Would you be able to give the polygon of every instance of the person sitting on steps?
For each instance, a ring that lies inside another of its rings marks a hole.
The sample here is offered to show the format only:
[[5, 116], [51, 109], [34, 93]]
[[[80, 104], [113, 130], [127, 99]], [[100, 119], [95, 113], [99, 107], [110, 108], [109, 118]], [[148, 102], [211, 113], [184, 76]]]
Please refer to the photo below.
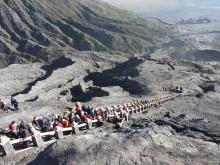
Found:
[[[24, 138], [31, 136], [30, 132], [28, 130], [21, 127], [19, 127], [18, 136], [20, 138], [26, 139]], [[25, 147], [29, 147], [30, 141], [31, 140], [25, 140], [27, 141], [23, 141], [22, 143]]]
[[10, 133], [9, 131], [11, 138], [13, 138], [17, 139], [18, 138], [17, 127], [17, 123], [14, 121], [13, 120], [9, 126], [9, 129]]
[[75, 107], [76, 108], [73, 108], [74, 113], [79, 115], [80, 114], [81, 114], [82, 109], [80, 103], [81, 102], [76, 102]]

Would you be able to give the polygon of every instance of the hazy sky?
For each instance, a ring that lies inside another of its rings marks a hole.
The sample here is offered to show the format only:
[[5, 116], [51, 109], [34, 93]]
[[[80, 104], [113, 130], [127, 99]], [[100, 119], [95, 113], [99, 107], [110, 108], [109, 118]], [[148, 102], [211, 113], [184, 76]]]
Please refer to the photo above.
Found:
[[220, 11], [220, 0], [103, 0], [119, 7], [135, 11], [136, 12], [142, 13], [145, 12], [153, 12], [163, 10], [168, 10], [179, 9], [185, 7], [204, 8], [212, 8], [219, 9]]

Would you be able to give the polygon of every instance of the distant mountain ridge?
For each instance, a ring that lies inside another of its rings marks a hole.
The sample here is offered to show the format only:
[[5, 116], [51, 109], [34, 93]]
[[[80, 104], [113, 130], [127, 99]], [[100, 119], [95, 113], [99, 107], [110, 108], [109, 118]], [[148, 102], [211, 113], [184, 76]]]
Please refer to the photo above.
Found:
[[152, 49], [154, 45], [162, 40], [169, 29], [169, 25], [152, 18], [144, 19], [133, 15], [126, 11], [117, 8], [97, 0], [1, 0], [0, 5], [0, 66], [3, 67], [13, 63], [20, 63], [40, 61], [44, 61], [49, 62], [65, 54], [77, 51], [95, 51], [122, 52], [128, 54], [145, 51]]

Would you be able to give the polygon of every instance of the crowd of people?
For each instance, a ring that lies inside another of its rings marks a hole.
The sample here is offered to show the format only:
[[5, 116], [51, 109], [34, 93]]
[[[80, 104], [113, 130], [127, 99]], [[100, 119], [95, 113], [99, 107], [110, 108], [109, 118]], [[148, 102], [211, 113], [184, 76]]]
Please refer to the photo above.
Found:
[[18, 124], [13, 120], [9, 126], [7, 136], [12, 139], [23, 138], [33, 135], [36, 131], [41, 132], [47, 132], [58, 129], [58, 127], [63, 128], [71, 127], [77, 124], [87, 123], [93, 120], [110, 122], [116, 124], [122, 121], [123, 118], [128, 119], [129, 114], [143, 111], [152, 107], [157, 107], [158, 109], [161, 105], [163, 103], [170, 100], [174, 100], [175, 96], [166, 96], [162, 97], [156, 97], [150, 100], [133, 100], [132, 102], [121, 105], [114, 106], [110, 107], [100, 108], [94, 108], [86, 107], [80, 103], [76, 101], [75, 107], [71, 111], [67, 111], [60, 115], [53, 114], [46, 117], [41, 116], [37, 116], [33, 118], [33, 120], [29, 123], [24, 122], [23, 120]]
[[87, 123], [92, 120], [105, 121], [111, 122], [115, 124], [119, 122], [124, 118], [128, 119], [129, 113], [135, 113], [135, 111], [142, 111], [149, 108], [153, 107], [160, 107], [162, 103], [175, 98], [174, 96], [167, 96], [163, 97], [156, 97], [150, 100], [133, 100], [132, 102], [125, 104], [111, 107], [99, 108], [94, 108], [86, 107], [78, 102], [76, 103], [74, 108], [70, 111], [65, 112], [61, 115], [52, 114], [46, 117], [40, 116], [34, 117], [30, 123], [26, 123], [22, 120], [18, 126], [14, 120], [9, 126], [9, 134], [11, 138], [19, 138], [30, 135], [34, 134], [35, 131], [46, 132], [51, 131], [58, 128], [56, 127], [65, 128], [74, 126], [74, 124], [78, 124]]
[[181, 85], [177, 86], [174, 86], [171, 82], [171, 85], [167, 87], [163, 86], [163, 90], [166, 91], [168, 91], [178, 93], [183, 93], [183, 87]]
[[20, 138], [24, 138], [29, 136], [34, 135], [35, 128], [33, 127], [31, 123], [27, 124], [22, 120], [18, 126], [17, 123], [14, 121], [13, 120], [9, 126], [9, 127], [8, 131], [9, 130], [8, 134], [7, 134], [9, 138], [17, 139]]

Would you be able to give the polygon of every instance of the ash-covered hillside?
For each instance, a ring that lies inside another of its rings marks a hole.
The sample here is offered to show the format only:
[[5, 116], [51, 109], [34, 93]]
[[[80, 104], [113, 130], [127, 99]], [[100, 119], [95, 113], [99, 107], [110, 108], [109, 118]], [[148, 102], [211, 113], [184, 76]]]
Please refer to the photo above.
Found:
[[[116, 130], [115, 125], [104, 120], [101, 125], [97, 125], [92, 129], [84, 129], [77, 135], [68, 135], [63, 139], [56, 139], [50, 135], [44, 139], [44, 145], [38, 148], [31, 143], [29, 148], [19, 141], [18, 146], [14, 145], [16, 155], [1, 156], [0, 164], [20, 165], [27, 164], [33, 165], [44, 164], [72, 164], [141, 165], [167, 164], [171, 165], [194, 164], [219, 164], [220, 160], [220, 55], [219, 32], [194, 30], [194, 28], [177, 27], [164, 23], [159, 20], [151, 18], [144, 19], [97, 0], [0, 0], [0, 98], [6, 108], [0, 110], [0, 139], [9, 139], [8, 132], [9, 125], [14, 120], [17, 124], [34, 122], [39, 117], [48, 120], [50, 116], [62, 116], [66, 121], [66, 115], [75, 111], [76, 101], [92, 110], [109, 107], [114, 108], [138, 100], [149, 101], [153, 98], [163, 98], [163, 96], [179, 96], [179, 97], [155, 107], [144, 108], [145, 112], [129, 115], [128, 121], [124, 121], [122, 128]], [[19, 110], [14, 109], [11, 104], [11, 95], [19, 102]], [[47, 130], [36, 128], [43, 133]], [[49, 130], [56, 129], [53, 125]], [[113, 119], [118, 119], [115, 114]]]
[[65, 54], [70, 54], [75, 51], [90, 51], [88, 50], [115, 52], [124, 53], [128, 56], [133, 53], [152, 50], [155, 44], [163, 40], [164, 36], [166, 36], [166, 31], [170, 29], [170, 26], [155, 19], [144, 19], [128, 12], [117, 8], [97, 0], [67, 0], [63, 1], [57, 0], [0, 0], [0, 66], [3, 67], [13, 63], [24, 63], [29, 61], [33, 62], [38, 61], [44, 61], [49, 62]]

